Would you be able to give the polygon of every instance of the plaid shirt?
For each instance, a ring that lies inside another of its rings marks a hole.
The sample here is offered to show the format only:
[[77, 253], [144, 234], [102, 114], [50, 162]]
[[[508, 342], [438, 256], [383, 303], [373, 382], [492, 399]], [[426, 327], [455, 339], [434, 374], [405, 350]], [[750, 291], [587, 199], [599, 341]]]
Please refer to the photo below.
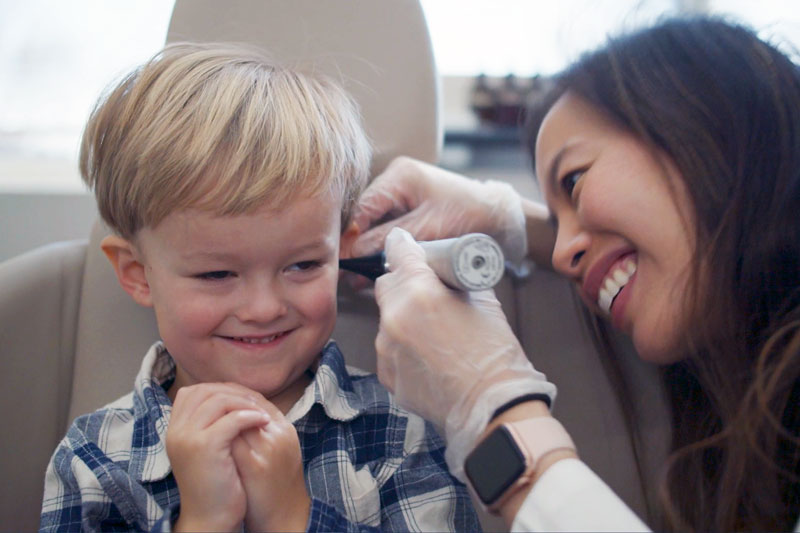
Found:
[[[333, 341], [323, 349], [313, 381], [287, 415], [298, 431], [308, 491], [312, 501], [307, 530], [312, 531], [398, 530], [407, 531], [471, 531], [481, 529], [466, 489], [448, 473], [443, 457], [444, 443], [428, 422], [397, 407], [375, 376], [345, 366], [343, 356]], [[175, 364], [162, 343], [156, 343], [146, 354], [133, 392], [97, 411], [77, 418], [56, 450], [47, 469], [40, 531], [151, 530], [169, 531], [179, 512], [179, 494], [164, 444], [172, 406], [166, 392], [175, 378]]]

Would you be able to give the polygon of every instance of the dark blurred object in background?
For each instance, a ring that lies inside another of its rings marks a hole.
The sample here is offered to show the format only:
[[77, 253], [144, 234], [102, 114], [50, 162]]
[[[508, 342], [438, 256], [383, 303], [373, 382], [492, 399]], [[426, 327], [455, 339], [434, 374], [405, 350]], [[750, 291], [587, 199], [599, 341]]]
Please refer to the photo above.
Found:
[[519, 77], [513, 74], [509, 74], [504, 77], [491, 77], [481, 74], [476, 77], [470, 97], [470, 105], [472, 110], [476, 115], [481, 126], [508, 128], [516, 128], [524, 124], [526, 103], [540, 96], [548, 86], [548, 79], [539, 75], [527, 78]]

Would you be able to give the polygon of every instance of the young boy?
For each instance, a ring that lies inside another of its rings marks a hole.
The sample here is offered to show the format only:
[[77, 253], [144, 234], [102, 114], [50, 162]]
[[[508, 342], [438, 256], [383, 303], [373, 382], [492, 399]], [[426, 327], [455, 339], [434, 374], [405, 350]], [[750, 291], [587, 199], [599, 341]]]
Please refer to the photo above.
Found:
[[335, 321], [340, 234], [367, 176], [370, 151], [353, 102], [331, 82], [276, 66], [254, 51], [231, 46], [174, 44], [118, 84], [98, 105], [89, 120], [81, 147], [81, 173], [96, 195], [100, 214], [114, 232], [101, 243], [123, 289], [139, 304], [154, 308], [161, 340], [147, 352], [132, 393], [91, 414], [77, 418], [56, 451], [47, 471], [40, 529], [131, 530], [312, 530], [341, 531], [373, 527], [398, 530], [472, 530], [480, 529], [466, 489], [450, 476], [443, 461], [443, 442], [423, 420], [398, 408], [374, 376], [348, 369], [335, 343], [329, 340]]

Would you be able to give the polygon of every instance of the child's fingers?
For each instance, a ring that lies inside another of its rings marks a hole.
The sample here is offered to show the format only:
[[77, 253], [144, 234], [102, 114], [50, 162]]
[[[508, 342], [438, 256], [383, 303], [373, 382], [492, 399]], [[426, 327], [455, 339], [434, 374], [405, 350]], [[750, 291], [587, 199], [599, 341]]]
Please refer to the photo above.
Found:
[[261, 411], [251, 410], [238, 410], [229, 413], [221, 417], [209, 427], [210, 434], [213, 435], [213, 439], [218, 446], [229, 446], [243, 431], [264, 426], [270, 423], [269, 415]]
[[302, 525], [298, 524], [288, 527], [280, 522], [280, 518], [295, 515], [300, 517], [308, 515], [310, 503], [304, 479], [302, 454], [296, 432], [291, 423], [284, 419], [275, 419], [267, 425], [243, 430], [234, 440], [231, 446], [231, 452], [241, 482], [247, 496], [248, 504], [245, 519], [245, 528], [249, 530], [267, 531], [272, 530], [293, 530]]
[[260, 393], [235, 382], [221, 382], [217, 383], [202, 384], [205, 385], [213, 386], [213, 390], [238, 395], [251, 400], [260, 407], [271, 414], [278, 414], [282, 415], [279, 410]]
[[237, 437], [233, 439], [231, 446], [231, 453], [237, 468], [237, 471], [244, 484], [247, 485], [250, 477], [254, 471], [253, 464], [255, 460], [253, 449], [250, 445], [243, 437], [246, 434], [260, 430], [257, 428], [248, 429], [240, 433]]
[[259, 461], [265, 463], [271, 460], [280, 462], [297, 454], [297, 460], [300, 460], [299, 442], [296, 430], [292, 424], [286, 420], [280, 420], [272, 419], [268, 425], [261, 426], [246, 430], [240, 433], [238, 440], [244, 441], [251, 451], [250, 461]]
[[297, 445], [300, 445], [296, 435], [296, 430], [292, 424], [274, 404], [265, 399], [263, 405], [265, 411], [270, 419], [269, 425], [248, 430], [241, 433], [240, 437], [254, 450], [263, 450], [267, 447], [273, 446], [279, 441], [284, 440], [297, 441]]
[[267, 412], [260, 403], [255, 401], [248, 397], [227, 393], [229, 392], [218, 392], [205, 398], [199, 406], [195, 409], [189, 422], [191, 426], [201, 430], [205, 429], [209, 427], [222, 417], [230, 413], [240, 410], [259, 411], [263, 413]]
[[274, 440], [274, 433], [279, 425], [278, 423], [271, 423], [271, 424], [243, 431], [240, 435], [241, 440], [252, 450], [253, 455], [258, 456], [264, 455], [265, 450], [272, 444], [271, 440]]
[[259, 476], [264, 464], [264, 454], [260, 452], [262, 447], [258, 441], [265, 425], [261, 427], [249, 428], [239, 433], [232, 443], [231, 448], [232, 455], [236, 464], [242, 482], [247, 486], [254, 476]]
[[182, 387], [177, 393], [173, 407], [172, 417], [179, 419], [195, 419], [197, 415], [197, 411], [214, 395], [224, 394], [230, 397], [239, 397], [253, 405], [257, 405], [263, 400], [263, 396], [245, 387], [226, 383], [203, 383], [190, 386]]
[[178, 395], [185, 394], [192, 397], [193, 404], [201, 401], [211, 395], [217, 393], [224, 392], [250, 398], [255, 401], [263, 397], [261, 394], [239, 384], [230, 382], [207, 382], [183, 387], [178, 391]]

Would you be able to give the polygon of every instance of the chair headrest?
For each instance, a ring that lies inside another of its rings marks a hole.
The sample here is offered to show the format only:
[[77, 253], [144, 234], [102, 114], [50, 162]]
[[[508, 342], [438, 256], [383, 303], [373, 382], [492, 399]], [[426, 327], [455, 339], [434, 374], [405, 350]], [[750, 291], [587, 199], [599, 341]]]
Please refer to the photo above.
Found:
[[374, 145], [372, 176], [382, 171], [391, 159], [399, 155], [406, 155], [430, 162], [436, 162], [441, 146], [442, 134], [438, 102], [438, 83], [432, 47], [424, 14], [418, 0], [377, 1], [373, 0], [324, 1], [314, 0], [244, 0], [176, 0], [166, 42], [189, 41], [234, 41], [259, 46], [278, 60], [317, 69], [338, 81], [354, 98], [360, 106], [367, 132]]

